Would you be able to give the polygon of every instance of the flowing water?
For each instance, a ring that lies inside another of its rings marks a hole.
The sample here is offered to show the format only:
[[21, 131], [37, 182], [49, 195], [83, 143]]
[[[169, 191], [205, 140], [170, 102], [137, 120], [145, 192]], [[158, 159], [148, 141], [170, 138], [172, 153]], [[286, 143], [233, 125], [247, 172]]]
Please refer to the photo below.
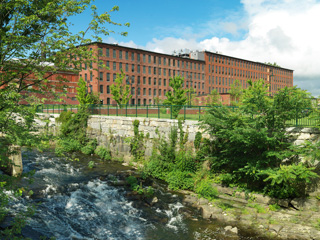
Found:
[[[27, 187], [35, 193], [30, 198], [18, 199], [12, 204], [12, 209], [21, 209], [28, 203], [34, 203], [38, 206], [36, 213], [31, 219], [23, 230], [24, 235], [34, 239], [39, 239], [43, 236], [59, 239], [116, 239], [120, 240], [131, 239], [187, 240], [192, 239], [261, 239], [258, 237], [250, 236], [240, 231], [241, 236], [237, 238], [225, 236], [223, 232], [224, 224], [202, 220], [197, 210], [183, 206], [180, 195], [168, 192], [165, 185], [161, 183], [157, 184], [155, 194], [161, 203], [151, 207], [130, 199], [125, 188], [112, 186], [117, 177], [116, 172], [128, 169], [117, 163], [102, 163], [92, 169], [88, 168], [89, 157], [79, 157], [81, 161], [72, 161], [57, 157], [51, 152], [40, 153], [33, 151], [25, 151], [23, 155], [24, 171], [35, 170], [34, 181]], [[22, 185], [27, 186], [24, 180]]]

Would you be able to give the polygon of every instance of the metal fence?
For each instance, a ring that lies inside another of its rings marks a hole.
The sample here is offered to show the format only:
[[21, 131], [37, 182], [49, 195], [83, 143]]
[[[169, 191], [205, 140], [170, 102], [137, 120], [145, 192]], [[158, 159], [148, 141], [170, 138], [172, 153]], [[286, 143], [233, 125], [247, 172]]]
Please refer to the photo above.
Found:
[[[135, 117], [157, 118], [162, 119], [173, 119], [172, 111], [176, 106], [172, 105], [121, 105], [123, 106], [115, 105], [105, 105], [100, 104], [96, 105], [89, 105], [88, 107], [90, 114], [112, 116]], [[299, 115], [301, 116], [287, 122], [287, 126], [302, 127], [314, 127], [320, 125], [319, 118], [317, 113], [311, 109], [296, 110], [304, 113], [302, 118], [300, 113]], [[212, 108], [209, 106], [193, 106], [186, 105], [178, 107], [182, 107], [181, 108], [177, 117], [186, 120], [193, 120], [197, 121], [201, 120], [205, 113], [207, 109]], [[79, 111], [80, 105], [45, 104], [47, 105], [40, 105], [36, 108], [38, 113], [60, 113], [64, 111], [71, 111], [75, 113]], [[239, 108], [232, 106], [228, 106], [231, 111], [235, 111]]]

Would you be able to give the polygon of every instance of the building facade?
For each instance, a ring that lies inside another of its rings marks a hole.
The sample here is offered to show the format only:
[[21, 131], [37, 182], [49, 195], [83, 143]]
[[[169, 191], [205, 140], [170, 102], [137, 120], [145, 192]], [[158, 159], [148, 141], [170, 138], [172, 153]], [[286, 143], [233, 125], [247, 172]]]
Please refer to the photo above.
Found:
[[185, 79], [183, 88], [192, 89], [197, 96], [203, 96], [208, 94], [215, 89], [222, 94], [228, 93], [235, 80], [239, 80], [244, 89], [248, 86], [247, 81], [249, 79], [255, 80], [264, 79], [269, 86], [270, 95], [274, 94], [278, 89], [287, 86], [293, 86], [293, 70], [283, 68], [246, 60], [206, 51], [199, 52], [181, 53], [170, 55], [122, 46], [116, 44], [96, 43], [88, 44], [88, 48], [92, 49], [98, 60], [96, 63], [89, 64], [85, 64], [80, 72], [80, 76], [87, 82], [89, 91], [99, 92], [101, 103], [106, 104], [115, 104], [111, 92], [111, 86], [122, 69], [126, 75], [126, 82], [130, 85], [132, 97], [130, 104], [136, 104], [140, 105], [155, 104], [160, 100], [165, 99], [166, 92], [170, 91], [169, 82], [170, 78], [179, 75]]

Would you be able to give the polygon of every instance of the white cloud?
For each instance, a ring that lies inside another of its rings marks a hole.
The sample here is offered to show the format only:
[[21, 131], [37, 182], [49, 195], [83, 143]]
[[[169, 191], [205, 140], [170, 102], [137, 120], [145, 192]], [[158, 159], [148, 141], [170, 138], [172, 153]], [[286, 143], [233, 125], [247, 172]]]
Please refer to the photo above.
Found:
[[[165, 53], [172, 53], [173, 50], [184, 48], [214, 51], [219, 51], [226, 55], [237, 57], [260, 62], [275, 62], [285, 68], [294, 69], [294, 83], [300, 87], [309, 90], [315, 95], [320, 95], [320, 33], [317, 25], [320, 21], [320, 3], [315, 0], [242, 0], [244, 12], [242, 23], [233, 22], [227, 17], [225, 21], [221, 20], [218, 29], [223, 29], [228, 33], [237, 34], [246, 24], [247, 30], [246, 36], [239, 40], [233, 40], [226, 38], [219, 38], [214, 35], [201, 40], [195, 37], [191, 38], [187, 38], [181, 34], [181, 38], [168, 37], [161, 39], [154, 38], [151, 42], [147, 43], [145, 47], [150, 50]], [[188, 29], [188, 32], [197, 33], [194, 29]], [[210, 21], [203, 24], [210, 27]], [[200, 27], [201, 34], [203, 34], [203, 26]], [[208, 33], [213, 33], [213, 30], [208, 29]]]

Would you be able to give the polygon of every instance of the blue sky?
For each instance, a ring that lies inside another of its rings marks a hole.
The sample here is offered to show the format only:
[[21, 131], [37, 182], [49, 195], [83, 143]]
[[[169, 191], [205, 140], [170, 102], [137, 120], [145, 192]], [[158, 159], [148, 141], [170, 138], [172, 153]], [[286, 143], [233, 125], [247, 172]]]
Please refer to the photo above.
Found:
[[[223, 54], [260, 62], [275, 62], [283, 67], [294, 70], [294, 84], [309, 91], [315, 96], [320, 96], [320, 33], [318, 25], [320, 21], [320, 0], [230, 0], [226, 1], [210, 0], [193, 1], [189, 0], [164, 0], [160, 1], [144, 0], [96, 0], [95, 4], [101, 13], [109, 10], [116, 4], [121, 9], [111, 15], [113, 21], [121, 23], [129, 22], [132, 26], [119, 28], [109, 27], [116, 31], [127, 31], [129, 36], [123, 37], [118, 34], [112, 34], [108, 37], [104, 37], [104, 42], [113, 43], [170, 54], [174, 49], [188, 48], [194, 50], [218, 51]], [[72, 19], [75, 32], [88, 25], [89, 13]]]

